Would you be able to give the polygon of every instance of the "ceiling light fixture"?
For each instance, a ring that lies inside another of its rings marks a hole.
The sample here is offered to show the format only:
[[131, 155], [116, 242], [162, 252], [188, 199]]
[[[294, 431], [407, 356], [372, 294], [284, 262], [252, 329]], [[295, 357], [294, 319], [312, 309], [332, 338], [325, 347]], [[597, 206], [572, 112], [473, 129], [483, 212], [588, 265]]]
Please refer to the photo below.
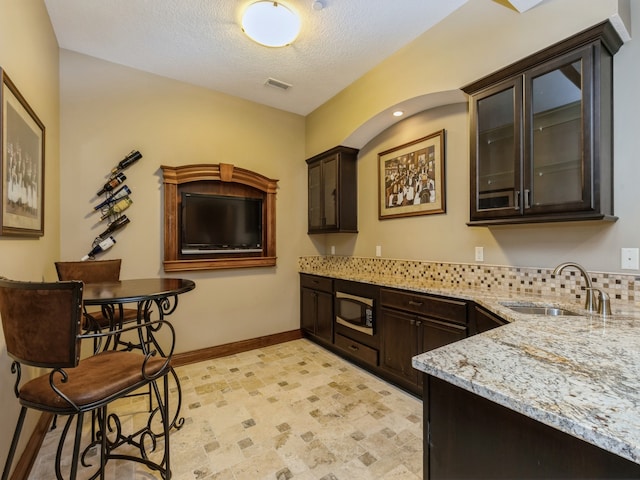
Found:
[[283, 90], [287, 90], [292, 87], [292, 84], [289, 84], [280, 80], [270, 77], [265, 82], [265, 86], [275, 87]]
[[398, 117], [402, 116], [404, 113], [404, 111], [400, 110], [398, 110], [393, 112], [393, 116]]
[[288, 45], [298, 36], [300, 29], [300, 19], [294, 12], [282, 4], [278, 2], [267, 0], [261, 0], [249, 5], [245, 11], [242, 18], [242, 30], [253, 40], [262, 45], [270, 47], [280, 47]]

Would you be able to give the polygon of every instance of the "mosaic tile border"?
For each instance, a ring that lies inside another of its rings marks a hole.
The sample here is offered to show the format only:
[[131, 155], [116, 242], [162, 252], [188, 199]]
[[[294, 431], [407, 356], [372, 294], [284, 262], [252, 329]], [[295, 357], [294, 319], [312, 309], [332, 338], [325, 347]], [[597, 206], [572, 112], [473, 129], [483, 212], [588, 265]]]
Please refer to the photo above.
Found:
[[[504, 266], [387, 259], [366, 257], [333, 256], [310, 256], [300, 257], [298, 262], [299, 272], [389, 284], [400, 284], [409, 287], [464, 288], [480, 288], [498, 292], [507, 292], [520, 294], [565, 297], [569, 294], [577, 299], [584, 299], [585, 287], [579, 272], [568, 267], [557, 277], [553, 275], [553, 269], [547, 268]], [[640, 276], [601, 272], [589, 272], [594, 287], [602, 289], [614, 299], [626, 302], [634, 302], [640, 299]]]

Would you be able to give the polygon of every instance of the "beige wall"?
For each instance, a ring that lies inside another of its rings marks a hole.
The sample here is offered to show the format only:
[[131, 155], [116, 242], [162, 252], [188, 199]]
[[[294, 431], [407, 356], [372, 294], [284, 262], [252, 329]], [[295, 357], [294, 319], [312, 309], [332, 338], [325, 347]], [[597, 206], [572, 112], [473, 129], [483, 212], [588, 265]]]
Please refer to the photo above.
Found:
[[61, 167], [61, 199], [64, 210], [61, 220], [62, 239], [61, 256], [64, 260], [78, 259], [87, 252], [95, 236], [106, 227], [91, 207], [99, 201], [96, 194], [112, 167], [134, 148], [144, 154], [142, 159], [125, 171], [134, 204], [125, 212], [132, 222], [116, 235], [117, 244], [100, 258], [123, 258], [122, 278], [163, 276], [163, 209], [161, 165], [180, 165], [200, 163], [229, 163], [279, 180], [277, 198], [277, 267], [170, 274], [196, 280], [197, 288], [180, 299], [178, 311], [171, 317], [178, 333], [177, 352], [184, 352], [298, 328], [297, 246], [305, 236], [306, 165], [304, 161], [304, 118], [233, 97], [63, 50], [61, 54], [61, 154], [64, 161]]
[[[359, 235], [317, 235], [301, 254], [328, 254], [333, 244], [338, 255], [374, 256], [376, 244], [382, 246], [382, 256], [389, 258], [474, 263], [474, 246], [484, 246], [485, 264], [550, 267], [567, 260], [579, 261], [590, 270], [620, 272], [620, 247], [640, 247], [640, 225], [637, 209], [639, 199], [640, 169], [637, 165], [640, 123], [634, 109], [640, 102], [637, 86], [640, 81], [640, 45], [636, 39], [625, 44], [615, 57], [615, 210], [620, 219], [615, 223], [580, 222], [525, 226], [467, 227], [469, 207], [469, 162], [467, 105], [462, 103], [430, 109], [400, 122], [356, 146], [361, 148], [358, 163]], [[616, 11], [618, 2], [571, 0], [545, 3], [524, 14], [518, 14], [490, 1], [474, 0], [463, 6], [440, 24], [373, 70], [307, 117], [307, 156], [332, 145], [342, 143], [367, 128], [367, 122], [381, 111], [410, 98], [447, 91], [470, 82], [543, 47], [605, 19]], [[446, 129], [447, 214], [378, 221], [377, 206], [377, 153], [437, 131]], [[640, 6], [632, 2], [632, 25], [640, 24]]]
[[27, 239], [15, 237], [0, 237], [0, 275], [23, 280], [41, 279], [54, 271], [53, 260], [58, 257], [59, 243], [59, 106], [58, 46], [44, 4], [40, 1], [18, 2], [14, 0], [0, 0], [0, 66], [8, 75], [45, 126], [45, 235], [37, 239]]
[[[53, 261], [58, 257], [59, 247], [59, 113], [58, 48], [43, 1], [0, 0], [0, 64], [44, 124], [46, 129], [45, 162], [45, 235], [37, 239], [24, 239], [0, 237], [0, 276], [23, 280], [39, 280], [53, 272]], [[4, 465], [19, 407], [13, 392], [15, 377], [11, 372], [3, 335], [0, 340], [0, 423], [3, 427], [3, 433], [0, 437], [0, 462]], [[25, 441], [38, 416], [34, 414], [27, 417]]]
[[[359, 135], [359, 235], [306, 236], [306, 158], [367, 130], [369, 122], [391, 106], [418, 97], [448, 92], [607, 17], [618, 10], [617, 0], [566, 0], [545, 2], [523, 15], [488, 0], [472, 0], [443, 22], [354, 83], [306, 119], [277, 110], [66, 51], [59, 53], [42, 0], [0, 0], [0, 61], [47, 127], [45, 236], [37, 241], [0, 238], [0, 275], [24, 279], [54, 279], [53, 260], [82, 257], [101, 228], [92, 209], [96, 193], [112, 166], [134, 147], [145, 157], [126, 172], [135, 203], [127, 213], [133, 222], [117, 235], [117, 245], [102, 258], [124, 258], [123, 278], [162, 275], [162, 203], [160, 166], [193, 163], [231, 163], [280, 180], [277, 204], [278, 267], [176, 274], [196, 280], [198, 288], [184, 296], [174, 317], [178, 333], [178, 351], [187, 351], [296, 328], [298, 324], [297, 256], [327, 252], [335, 244], [339, 253], [373, 257], [376, 245], [381, 245], [383, 257], [472, 262], [474, 245], [484, 246], [486, 263], [549, 266], [566, 259], [576, 259], [591, 269], [618, 271], [620, 247], [640, 246], [637, 209], [640, 172], [634, 160], [640, 150], [639, 123], [634, 113], [639, 103], [640, 47], [636, 39], [625, 45], [615, 58], [616, 210], [621, 219], [613, 225], [576, 224], [469, 229], [464, 224], [468, 215], [468, 133], [466, 105], [461, 103], [430, 109], [393, 126], [381, 134]], [[447, 131], [447, 211], [445, 215], [377, 221], [377, 153], [443, 128]], [[17, 411], [11, 390], [5, 387], [0, 394], [0, 425], [13, 425]], [[6, 352], [0, 342], [0, 383], [12, 385]], [[0, 439], [0, 458], [4, 460], [10, 439], [6, 432]], [[636, 24], [640, 22], [640, 7], [634, 6], [631, 13]], [[60, 54], [60, 98], [58, 75]]]

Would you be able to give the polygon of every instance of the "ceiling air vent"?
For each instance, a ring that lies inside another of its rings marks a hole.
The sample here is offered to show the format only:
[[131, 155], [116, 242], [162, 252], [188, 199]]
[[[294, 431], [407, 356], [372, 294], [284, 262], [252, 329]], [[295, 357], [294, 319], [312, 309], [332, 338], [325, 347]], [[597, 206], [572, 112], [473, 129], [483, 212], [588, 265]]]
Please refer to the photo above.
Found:
[[272, 78], [268, 78], [265, 83], [265, 85], [281, 89], [282, 90], [288, 90], [292, 85], [276, 79]]

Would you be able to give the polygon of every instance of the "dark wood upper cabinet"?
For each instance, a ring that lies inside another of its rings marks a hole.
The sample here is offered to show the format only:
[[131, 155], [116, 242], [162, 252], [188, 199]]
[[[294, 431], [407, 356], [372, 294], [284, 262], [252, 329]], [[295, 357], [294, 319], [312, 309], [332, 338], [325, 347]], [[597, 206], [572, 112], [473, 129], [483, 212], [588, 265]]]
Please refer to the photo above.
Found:
[[306, 160], [308, 167], [308, 234], [319, 233], [340, 232], [357, 233], [357, 158], [358, 150], [349, 147], [339, 146]]
[[471, 134], [470, 225], [482, 225], [582, 220], [615, 220], [613, 209], [613, 141], [612, 134], [613, 112], [613, 56], [623, 43], [608, 20], [463, 88], [470, 97]]

